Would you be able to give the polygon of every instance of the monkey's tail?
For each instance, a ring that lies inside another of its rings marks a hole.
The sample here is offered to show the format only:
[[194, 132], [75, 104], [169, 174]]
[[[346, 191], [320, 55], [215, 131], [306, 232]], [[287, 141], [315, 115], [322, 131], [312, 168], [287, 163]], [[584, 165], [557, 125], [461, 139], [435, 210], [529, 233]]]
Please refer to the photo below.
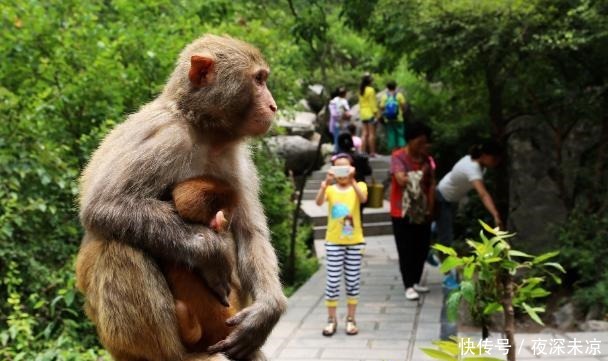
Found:
[[178, 321], [180, 337], [181, 337], [183, 343], [187, 345], [193, 345], [197, 343], [202, 337], [202, 330], [201, 325], [199, 321], [195, 315], [191, 313], [185, 302], [176, 299], [175, 302], [176, 313]]

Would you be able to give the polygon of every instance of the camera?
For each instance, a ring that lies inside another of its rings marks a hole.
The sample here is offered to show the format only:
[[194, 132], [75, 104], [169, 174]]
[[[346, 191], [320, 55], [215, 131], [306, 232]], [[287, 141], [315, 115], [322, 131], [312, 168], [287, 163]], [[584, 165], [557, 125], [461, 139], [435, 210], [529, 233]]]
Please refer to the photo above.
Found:
[[332, 166], [331, 169], [336, 177], [346, 177], [348, 176], [350, 171], [350, 167], [348, 166]]

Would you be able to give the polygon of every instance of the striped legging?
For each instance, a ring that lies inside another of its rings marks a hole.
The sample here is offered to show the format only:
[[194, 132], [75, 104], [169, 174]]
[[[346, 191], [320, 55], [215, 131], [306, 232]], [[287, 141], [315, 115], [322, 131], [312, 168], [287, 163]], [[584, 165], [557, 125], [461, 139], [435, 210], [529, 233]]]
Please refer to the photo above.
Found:
[[345, 274], [345, 279], [347, 299], [347, 304], [357, 304], [360, 286], [361, 261], [364, 244], [348, 245], [338, 245], [327, 242], [325, 243], [326, 255], [326, 265], [327, 273], [325, 295], [325, 302], [326, 306], [331, 307], [337, 306], [340, 290], [340, 283], [343, 270]]

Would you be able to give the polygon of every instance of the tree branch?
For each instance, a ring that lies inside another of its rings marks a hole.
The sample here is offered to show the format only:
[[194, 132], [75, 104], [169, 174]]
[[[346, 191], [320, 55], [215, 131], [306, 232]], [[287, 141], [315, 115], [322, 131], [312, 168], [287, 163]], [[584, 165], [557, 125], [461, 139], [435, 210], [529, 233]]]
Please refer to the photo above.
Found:
[[297, 19], [295, 20], [299, 20], [299, 17], [296, 11], [292, 0], [287, 0], [290, 10], [295, 18]]

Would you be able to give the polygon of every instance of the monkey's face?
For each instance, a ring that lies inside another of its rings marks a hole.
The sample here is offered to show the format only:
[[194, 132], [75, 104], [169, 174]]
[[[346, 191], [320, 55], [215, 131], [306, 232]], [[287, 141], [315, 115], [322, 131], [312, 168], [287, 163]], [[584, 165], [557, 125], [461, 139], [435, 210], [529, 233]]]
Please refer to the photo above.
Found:
[[261, 135], [267, 132], [271, 124], [277, 110], [277, 106], [270, 91], [267, 86], [269, 71], [267, 67], [258, 67], [251, 76], [253, 97], [252, 105], [249, 111], [242, 129], [244, 135], [249, 135], [254, 136]]
[[215, 142], [226, 142], [248, 136], [256, 136], [264, 134], [269, 128], [277, 110], [277, 106], [267, 86], [267, 81], [269, 74], [269, 69], [258, 50], [245, 43], [233, 43], [228, 39], [224, 39], [213, 49], [190, 56], [190, 65], [186, 73], [189, 80], [189, 84], [186, 92], [181, 94], [178, 105], [188, 116], [194, 124], [208, 134], [213, 134]]

